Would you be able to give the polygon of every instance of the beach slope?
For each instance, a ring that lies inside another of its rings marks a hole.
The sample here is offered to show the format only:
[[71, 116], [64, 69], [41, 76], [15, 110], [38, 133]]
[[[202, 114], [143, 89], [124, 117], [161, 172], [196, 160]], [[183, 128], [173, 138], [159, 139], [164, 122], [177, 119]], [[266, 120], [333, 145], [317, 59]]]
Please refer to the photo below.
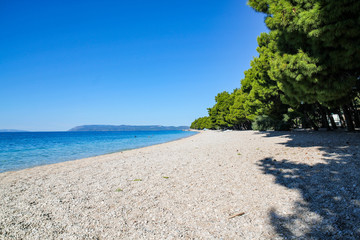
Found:
[[360, 233], [360, 159], [360, 138], [358, 133], [301, 132], [207, 131], [191, 137], [159, 145], [95, 157], [0, 174], [0, 239], [207, 239], [259, 239], [308, 238], [319, 239], [360, 239]]

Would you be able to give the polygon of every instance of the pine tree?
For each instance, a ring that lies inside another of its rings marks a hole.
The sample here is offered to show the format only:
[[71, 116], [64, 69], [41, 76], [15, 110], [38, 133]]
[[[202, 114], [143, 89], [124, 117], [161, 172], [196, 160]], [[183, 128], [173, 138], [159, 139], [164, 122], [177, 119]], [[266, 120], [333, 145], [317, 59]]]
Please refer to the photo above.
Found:
[[342, 106], [347, 119], [349, 129], [351, 130], [351, 117], [349, 104], [359, 91], [360, 79], [360, 0], [344, 0], [340, 1], [326, 0], [249, 0], [249, 5], [256, 10], [267, 14], [265, 23], [276, 37], [277, 51], [271, 64], [270, 77], [280, 82], [279, 88], [287, 95], [289, 102], [318, 103], [328, 106], [335, 107]]
[[213, 107], [208, 109], [209, 115], [211, 121], [215, 127], [215, 128], [224, 129], [231, 128], [233, 127], [229, 118], [230, 111], [230, 107], [233, 105], [234, 101], [234, 94], [229, 94], [229, 93], [225, 91], [223, 92], [218, 94], [215, 98], [216, 103]]
[[245, 78], [242, 82], [242, 87], [243, 91], [248, 93], [247, 97], [244, 103], [244, 107], [247, 111], [248, 115], [247, 118], [253, 121], [257, 116], [266, 115], [276, 120], [282, 121], [283, 114], [287, 113], [288, 105], [282, 103], [281, 99], [283, 94], [278, 85], [278, 82], [273, 79], [269, 76], [269, 72], [271, 69], [271, 62], [276, 51], [276, 45], [271, 34], [263, 33], [258, 38], [258, 46], [257, 50], [260, 56], [255, 58], [251, 61], [251, 68], [245, 72]]

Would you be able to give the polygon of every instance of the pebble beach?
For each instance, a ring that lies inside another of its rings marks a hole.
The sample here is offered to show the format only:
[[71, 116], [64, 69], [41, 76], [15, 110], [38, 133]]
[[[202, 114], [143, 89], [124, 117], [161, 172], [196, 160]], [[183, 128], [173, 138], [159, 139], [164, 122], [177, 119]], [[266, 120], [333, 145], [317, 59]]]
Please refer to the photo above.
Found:
[[72, 161], [42, 166], [0, 174], [0, 239], [360, 239], [360, 134], [341, 132], [311, 132], [203, 131], [196, 135], [175, 141], [143, 148]]

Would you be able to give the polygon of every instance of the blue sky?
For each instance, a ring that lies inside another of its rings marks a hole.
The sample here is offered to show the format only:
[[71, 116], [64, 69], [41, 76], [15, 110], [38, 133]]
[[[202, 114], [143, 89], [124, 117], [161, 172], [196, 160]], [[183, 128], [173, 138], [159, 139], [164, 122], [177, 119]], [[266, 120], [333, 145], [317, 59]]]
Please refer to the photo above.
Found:
[[195, 118], [207, 115], [207, 108], [214, 104], [214, 98], [217, 93], [240, 87], [240, 81], [244, 76], [243, 72], [249, 68], [251, 59], [256, 56], [257, 36], [267, 30], [263, 21], [265, 16], [256, 12], [246, 5], [246, 1], [232, 0], [170, 0], [78, 1], [20, 1], [2, 0], [0, 7], [0, 129], [20, 129], [34, 131], [62, 131], [78, 125], [90, 124], [175, 125], [189, 125]]

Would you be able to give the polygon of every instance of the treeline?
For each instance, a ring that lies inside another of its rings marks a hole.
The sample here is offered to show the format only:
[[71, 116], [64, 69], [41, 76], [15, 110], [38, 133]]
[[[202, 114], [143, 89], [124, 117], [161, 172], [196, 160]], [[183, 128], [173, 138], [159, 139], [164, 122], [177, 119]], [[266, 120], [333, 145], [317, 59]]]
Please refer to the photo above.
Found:
[[[208, 116], [196, 119], [190, 126], [194, 129], [223, 129], [286, 130], [297, 127], [318, 129], [319, 128], [336, 129], [338, 125], [351, 131], [360, 127], [360, 116], [359, 112], [360, 100], [360, 0], [344, 0], [340, 1], [326, 0], [251, 0], [247, 3], [255, 10], [266, 14], [265, 22], [270, 31], [259, 36], [257, 51], [260, 55], [251, 61], [251, 68], [245, 71], [245, 77], [241, 81], [241, 89], [235, 89], [232, 93], [224, 92], [218, 94], [215, 98], [216, 103], [212, 108], [208, 108]], [[339, 116], [339, 124], [337, 124], [333, 116]]]

